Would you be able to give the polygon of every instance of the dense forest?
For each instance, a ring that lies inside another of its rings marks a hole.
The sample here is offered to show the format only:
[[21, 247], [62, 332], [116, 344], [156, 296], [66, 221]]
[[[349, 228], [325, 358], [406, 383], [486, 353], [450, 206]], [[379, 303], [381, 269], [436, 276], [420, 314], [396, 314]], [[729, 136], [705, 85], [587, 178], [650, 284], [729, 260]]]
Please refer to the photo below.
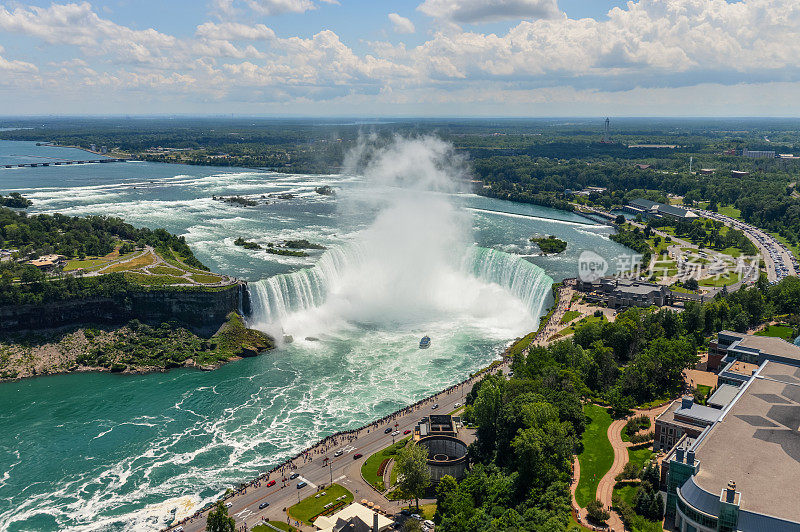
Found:
[[[476, 383], [467, 397], [464, 418], [477, 425], [477, 439], [468, 450], [475, 466], [461, 482], [449, 478], [438, 486], [437, 524], [443, 532], [516, 531], [565, 531], [571, 526], [569, 485], [572, 455], [579, 452], [580, 436], [586, 426], [581, 402], [594, 401], [609, 405], [616, 416], [655, 399], [675, 397], [683, 387], [682, 370], [698, 361], [697, 352], [720, 329], [742, 330], [778, 315], [792, 314], [787, 318], [800, 328], [796, 313], [800, 305], [800, 278], [790, 277], [773, 286], [762, 278], [753, 288], [719, 296], [707, 303], [690, 303], [682, 314], [668, 309], [631, 309], [620, 314], [614, 322], [591, 322], [577, 327], [573, 339], [568, 339], [516, 356], [512, 364], [513, 377], [491, 376]], [[657, 518], [655, 498], [646, 488], [658, 483], [658, 471], [651, 467], [642, 472], [643, 489], [634, 508], [623, 509], [645, 518]]]

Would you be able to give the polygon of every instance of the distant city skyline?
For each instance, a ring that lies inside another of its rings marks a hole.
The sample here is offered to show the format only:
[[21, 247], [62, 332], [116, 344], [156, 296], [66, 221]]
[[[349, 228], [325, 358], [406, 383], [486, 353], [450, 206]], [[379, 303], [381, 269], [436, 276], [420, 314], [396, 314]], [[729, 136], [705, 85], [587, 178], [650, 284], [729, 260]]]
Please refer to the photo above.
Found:
[[0, 0], [0, 115], [91, 114], [205, 114], [327, 116], [800, 116], [800, 3], [790, 0], [410, 0], [379, 2], [364, 0], [227, 0], [190, 1], [114, 0], [87, 2], [27, 2]]

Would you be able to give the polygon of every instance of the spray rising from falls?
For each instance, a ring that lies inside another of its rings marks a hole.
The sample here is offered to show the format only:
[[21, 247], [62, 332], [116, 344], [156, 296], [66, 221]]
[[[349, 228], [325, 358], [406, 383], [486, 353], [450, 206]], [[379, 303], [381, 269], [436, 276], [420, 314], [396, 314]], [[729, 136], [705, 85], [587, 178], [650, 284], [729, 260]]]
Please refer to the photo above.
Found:
[[[251, 310], [249, 321], [255, 326], [266, 328], [279, 326], [289, 315], [318, 308], [328, 303], [331, 295], [340, 296], [354, 272], [363, 272], [363, 267], [371, 260], [365, 245], [350, 244], [333, 248], [325, 252], [316, 265], [290, 274], [279, 275], [250, 284], [249, 291]], [[477, 246], [471, 246], [466, 249], [458, 271], [453, 271], [447, 280], [432, 279], [443, 284], [457, 284], [454, 291], [466, 298], [470, 288], [492, 286], [501, 288], [504, 292], [518, 300], [536, 322], [547, 299], [553, 280], [539, 267], [518, 256]], [[448, 299], [435, 291], [427, 290], [426, 285], [421, 285], [417, 307], [437, 306], [436, 298]], [[364, 291], [368, 290], [369, 282], [364, 282]], [[366, 293], [359, 295], [370, 298], [375, 296]], [[414, 309], [405, 308], [412, 315]]]

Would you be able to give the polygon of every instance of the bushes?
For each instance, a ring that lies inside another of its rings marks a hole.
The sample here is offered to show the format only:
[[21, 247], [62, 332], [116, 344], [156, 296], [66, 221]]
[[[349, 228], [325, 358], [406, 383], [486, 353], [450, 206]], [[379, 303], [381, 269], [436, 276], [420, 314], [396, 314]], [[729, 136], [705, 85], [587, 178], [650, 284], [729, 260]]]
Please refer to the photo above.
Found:
[[637, 445], [653, 441], [654, 437], [654, 431], [643, 433], [637, 433], [630, 437], [630, 442], [635, 445]]
[[603, 525], [610, 517], [609, 512], [605, 509], [600, 501], [596, 499], [587, 505], [587, 517], [589, 521], [597, 525]]

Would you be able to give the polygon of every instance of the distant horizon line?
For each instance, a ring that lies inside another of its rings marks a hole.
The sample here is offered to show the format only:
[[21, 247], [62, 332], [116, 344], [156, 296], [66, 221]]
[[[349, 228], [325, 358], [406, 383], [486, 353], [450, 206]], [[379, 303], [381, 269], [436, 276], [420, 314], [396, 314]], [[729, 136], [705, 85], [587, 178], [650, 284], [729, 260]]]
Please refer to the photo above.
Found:
[[537, 116], [515, 115], [359, 115], [347, 115], [255, 114], [216, 113], [210, 114], [183, 113], [157, 114], [108, 113], [110, 114], [41, 114], [19, 115], [0, 115], [0, 120], [62, 119], [85, 118], [107, 119], [111, 118], [134, 119], [145, 119], [160, 118], [164, 119], [185, 118], [267, 119], [338, 120], [344, 119], [369, 121], [386, 120], [562, 120], [585, 119], [602, 119], [606, 118], [624, 120], [692, 119], [715, 120], [800, 120], [800, 116], [758, 115], [649, 115], [613, 115], [609, 114], [591, 115], [543, 115]]

